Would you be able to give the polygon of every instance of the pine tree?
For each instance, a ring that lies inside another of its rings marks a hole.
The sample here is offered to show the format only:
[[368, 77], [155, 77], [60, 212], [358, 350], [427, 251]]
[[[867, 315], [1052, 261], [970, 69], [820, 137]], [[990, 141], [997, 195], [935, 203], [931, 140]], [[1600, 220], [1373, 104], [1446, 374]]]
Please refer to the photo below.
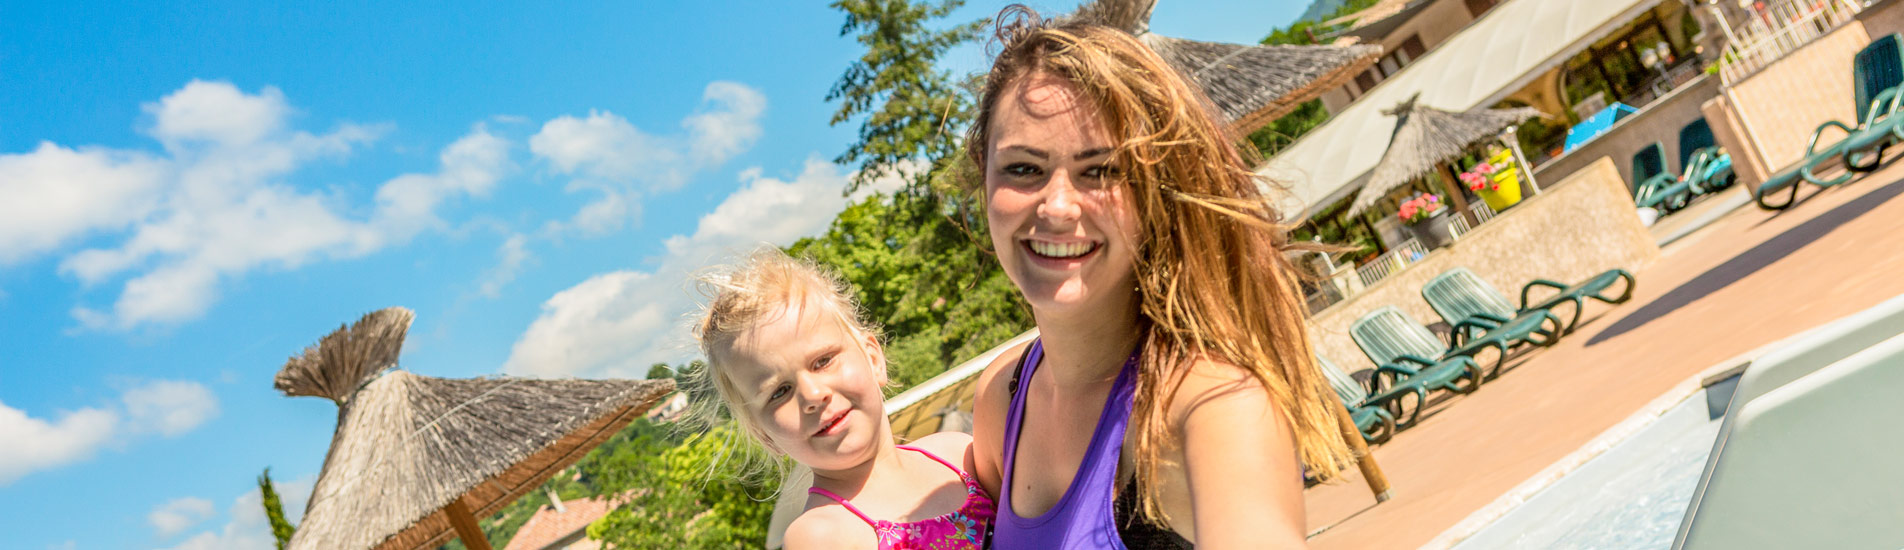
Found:
[[273, 534], [277, 550], [284, 550], [295, 531], [295, 527], [287, 518], [283, 510], [281, 500], [269, 475], [268, 466], [258, 478], [258, 483], [262, 497], [262, 504]]

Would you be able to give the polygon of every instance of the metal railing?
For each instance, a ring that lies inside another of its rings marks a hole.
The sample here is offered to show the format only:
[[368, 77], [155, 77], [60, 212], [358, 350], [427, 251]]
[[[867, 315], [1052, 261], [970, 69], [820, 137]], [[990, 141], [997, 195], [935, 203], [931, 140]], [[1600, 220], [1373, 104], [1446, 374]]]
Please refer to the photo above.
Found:
[[1819, 38], [1856, 16], [1865, 6], [1853, 0], [1778, 0], [1765, 3], [1763, 9], [1755, 9], [1748, 19], [1735, 24], [1728, 21], [1726, 30], [1728, 43], [1720, 68], [1722, 83], [1729, 86]]

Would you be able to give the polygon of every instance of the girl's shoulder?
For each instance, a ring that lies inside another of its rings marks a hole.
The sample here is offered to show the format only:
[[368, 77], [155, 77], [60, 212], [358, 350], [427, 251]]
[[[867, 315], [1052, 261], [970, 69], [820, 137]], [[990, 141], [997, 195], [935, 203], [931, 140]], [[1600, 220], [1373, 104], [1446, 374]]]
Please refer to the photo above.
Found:
[[807, 509], [789, 524], [783, 536], [783, 549], [788, 550], [846, 548], [877, 548], [877, 539], [871, 527], [865, 521], [837, 502], [818, 495], [809, 494]]

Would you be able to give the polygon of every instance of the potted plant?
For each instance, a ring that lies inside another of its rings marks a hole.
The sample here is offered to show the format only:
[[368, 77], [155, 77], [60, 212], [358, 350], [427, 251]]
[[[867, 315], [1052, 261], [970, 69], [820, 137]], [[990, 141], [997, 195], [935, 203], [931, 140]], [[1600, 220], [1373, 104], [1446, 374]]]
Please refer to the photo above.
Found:
[[1491, 150], [1487, 159], [1477, 163], [1470, 169], [1459, 176], [1462, 183], [1479, 195], [1490, 208], [1498, 212], [1512, 206], [1521, 200], [1521, 190], [1516, 167], [1513, 162], [1511, 153], [1504, 148], [1496, 147]]
[[1452, 239], [1449, 223], [1448, 208], [1442, 204], [1439, 197], [1433, 194], [1420, 193], [1402, 202], [1398, 214], [1401, 221], [1424, 247], [1431, 250], [1443, 246]]

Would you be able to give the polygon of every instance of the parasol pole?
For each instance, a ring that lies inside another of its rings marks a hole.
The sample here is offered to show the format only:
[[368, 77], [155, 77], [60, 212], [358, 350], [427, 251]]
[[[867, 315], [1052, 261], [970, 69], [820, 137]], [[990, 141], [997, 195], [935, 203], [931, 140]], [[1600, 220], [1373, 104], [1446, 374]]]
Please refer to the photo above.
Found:
[[493, 550], [482, 531], [478, 528], [475, 518], [460, 496], [443, 509], [453, 528], [468, 550]]
[[1335, 408], [1343, 436], [1357, 458], [1357, 465], [1378, 504], [1392, 498], [1392, 489], [1385, 475], [1373, 457], [1359, 429], [1357, 429], [1346, 406]]
[[1454, 169], [1452, 163], [1442, 163], [1439, 170], [1434, 170], [1449, 196], [1453, 206], [1467, 222], [1470, 229], [1477, 227], [1479, 223], [1457, 181], [1452, 175]]

